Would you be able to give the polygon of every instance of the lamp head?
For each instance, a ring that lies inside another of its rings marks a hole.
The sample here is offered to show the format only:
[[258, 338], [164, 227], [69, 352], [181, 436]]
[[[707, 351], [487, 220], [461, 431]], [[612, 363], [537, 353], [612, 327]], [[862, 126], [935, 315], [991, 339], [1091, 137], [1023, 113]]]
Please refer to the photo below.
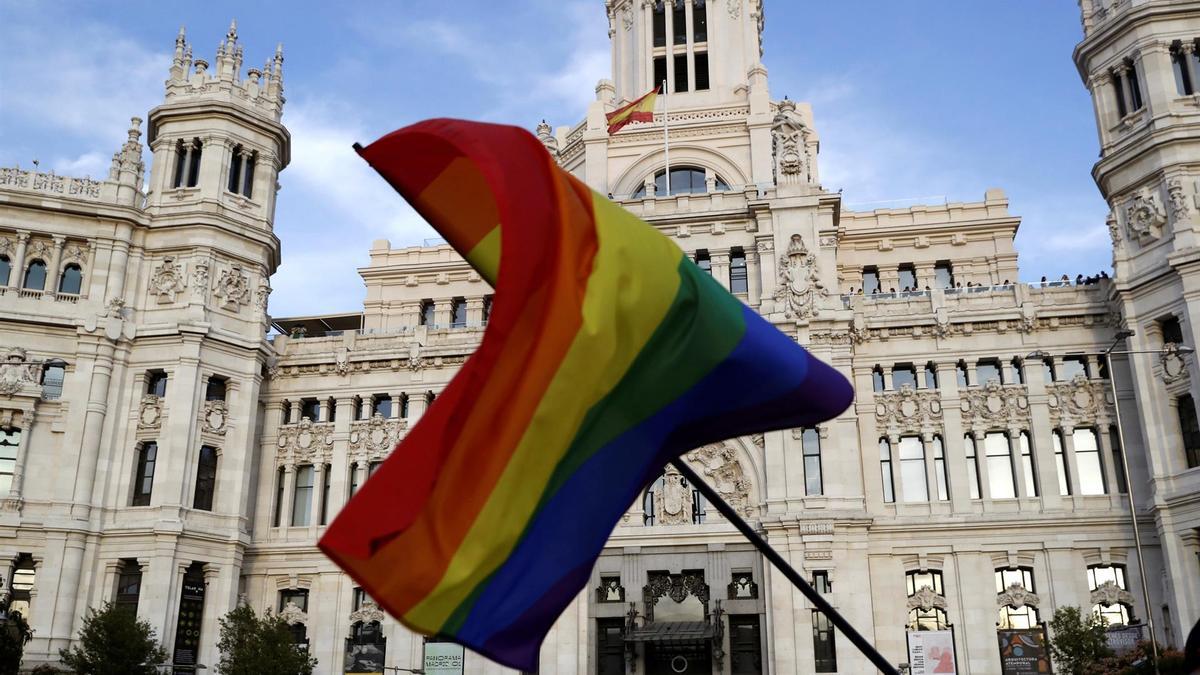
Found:
[[1114, 336], [1114, 340], [1121, 340], [1126, 339], [1135, 335], [1134, 331], [1130, 329], [1121, 329], [1116, 332]]

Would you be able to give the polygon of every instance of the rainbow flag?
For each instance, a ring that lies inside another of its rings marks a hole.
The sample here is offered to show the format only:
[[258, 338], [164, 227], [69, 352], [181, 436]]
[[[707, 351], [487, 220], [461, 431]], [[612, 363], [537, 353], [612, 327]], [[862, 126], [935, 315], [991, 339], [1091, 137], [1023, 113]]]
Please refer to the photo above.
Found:
[[693, 448], [733, 436], [814, 424], [840, 414], [853, 398], [849, 383], [728, 293], [666, 237], [559, 168], [534, 135], [517, 128], [437, 118], [393, 132], [359, 152], [495, 287], [493, 310], [480, 346], [393, 453], [339, 514], [318, 545], [393, 616], [417, 632], [446, 636], [508, 667], [535, 672], [540, 644], [553, 622], [587, 583], [593, 563], [622, 514], [670, 460]]
[[605, 115], [609, 125], [608, 130], [609, 135], [615, 133], [632, 121], [653, 122], [653, 113], [658, 92], [657, 87], [641, 97]]

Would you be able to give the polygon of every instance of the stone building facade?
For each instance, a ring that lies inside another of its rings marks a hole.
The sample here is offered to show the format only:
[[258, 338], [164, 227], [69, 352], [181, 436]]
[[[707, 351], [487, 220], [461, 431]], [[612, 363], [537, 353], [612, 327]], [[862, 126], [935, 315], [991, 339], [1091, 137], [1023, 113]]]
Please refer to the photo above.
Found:
[[[854, 212], [820, 184], [818, 128], [808, 104], [771, 98], [761, 57], [762, 7], [760, 0], [607, 0], [614, 78], [600, 81], [584, 121], [535, 131], [559, 164], [667, 234], [733, 293], [852, 379], [858, 393], [851, 410], [823, 425], [734, 439], [694, 450], [685, 457], [889, 658], [904, 662], [908, 630], [951, 626], [960, 671], [1000, 674], [998, 630], [1036, 626], [1063, 605], [1093, 607], [1114, 622], [1154, 622], [1160, 640], [1178, 645], [1200, 614], [1200, 427], [1196, 419], [1193, 307], [1200, 313], [1198, 93], [1200, 5], [1172, 0], [1082, 0], [1083, 36], [1074, 58], [1095, 101], [1102, 154], [1092, 173], [1112, 209], [1113, 279], [1021, 283], [1013, 240], [1020, 222], [999, 188], [977, 201]], [[282, 52], [246, 72], [234, 26], [209, 67], [179, 34], [163, 103], [148, 114], [149, 179], [142, 163], [141, 120], [135, 119], [105, 181], [0, 169], [0, 553], [5, 588], [36, 629], [26, 663], [50, 660], [76, 634], [86, 608], [111, 599], [150, 621], [178, 663], [216, 663], [217, 618], [240, 602], [283, 614], [326, 674], [383, 665], [417, 669], [437, 644], [411, 634], [380, 610], [314, 547], [325, 526], [411, 427], [480, 342], [492, 292], [449, 246], [392, 248], [386, 240], [372, 243], [361, 312], [274, 319], [265, 310], [281, 248], [272, 230], [277, 175], [287, 165], [290, 139], [282, 123]], [[867, 662], [676, 473], [668, 471], [629, 510], [594, 568], [592, 582], [559, 620], [542, 649], [545, 673], [707, 672], [740, 673], [869, 672]], [[662, 116], [608, 135], [603, 114], [667, 80], [671, 181], [666, 187]], [[1125, 469], [1135, 497], [1145, 568], [1138, 566]], [[500, 673], [500, 667], [467, 653], [465, 673]], [[1103, 355], [1125, 329], [1134, 334], [1118, 344], [1110, 366]]]

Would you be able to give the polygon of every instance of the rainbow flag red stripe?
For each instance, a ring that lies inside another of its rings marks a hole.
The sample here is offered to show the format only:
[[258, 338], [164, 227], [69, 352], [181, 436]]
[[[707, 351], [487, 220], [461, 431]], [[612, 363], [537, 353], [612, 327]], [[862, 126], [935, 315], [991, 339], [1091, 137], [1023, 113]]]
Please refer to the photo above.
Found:
[[642, 122], [653, 122], [654, 109], [658, 92], [656, 88], [633, 101], [605, 115], [608, 123], [608, 133], [612, 135], [631, 122], [637, 121]]
[[322, 550], [352, 575], [391, 615], [419, 633], [444, 635], [508, 667], [536, 671], [539, 646], [553, 622], [585, 585], [594, 561], [621, 515], [667, 462], [694, 447], [737, 435], [814, 424], [843, 412], [853, 396], [848, 382], [737, 300], [698, 267], [667, 237], [590, 189], [556, 165], [533, 135], [514, 127], [441, 119], [422, 122], [385, 136], [359, 152], [496, 288], [493, 310], [480, 346], [394, 452], [342, 511], [319, 543]]

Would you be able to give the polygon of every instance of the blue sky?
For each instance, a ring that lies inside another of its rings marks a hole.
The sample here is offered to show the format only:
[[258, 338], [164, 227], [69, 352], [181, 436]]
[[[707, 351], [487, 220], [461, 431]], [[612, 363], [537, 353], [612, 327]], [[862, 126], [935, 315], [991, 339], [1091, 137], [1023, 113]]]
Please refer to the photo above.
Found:
[[[237, 18], [247, 66], [262, 64], [281, 41], [285, 50], [285, 122], [293, 136], [293, 163], [282, 175], [275, 230], [283, 243], [283, 264], [274, 278], [270, 312], [276, 316], [360, 310], [364, 291], [357, 273], [374, 238], [408, 245], [434, 235], [352, 152], [349, 146], [428, 116], [456, 116], [533, 126], [544, 117], [554, 126], [580, 121], [599, 78], [609, 76], [607, 25], [602, 0], [411, 0], [395, 3], [145, 2], [0, 2], [0, 164], [29, 166], [33, 158], [63, 174], [104, 176], [132, 115], [142, 116], [160, 101], [176, 32], [185, 24], [196, 55], [210, 61], [232, 18]], [[1007, 190], [1011, 211], [1024, 218], [1017, 239], [1023, 279], [1095, 273], [1111, 264], [1104, 204], [1089, 174], [1098, 152], [1092, 105], [1070, 58], [1081, 33], [1077, 3], [1027, 0], [985, 3], [944, 0], [819, 2], [766, 0], [765, 58], [773, 97], [811, 101], [821, 142], [822, 183], [833, 191], [841, 187], [846, 205], [978, 200], [989, 186]]]

